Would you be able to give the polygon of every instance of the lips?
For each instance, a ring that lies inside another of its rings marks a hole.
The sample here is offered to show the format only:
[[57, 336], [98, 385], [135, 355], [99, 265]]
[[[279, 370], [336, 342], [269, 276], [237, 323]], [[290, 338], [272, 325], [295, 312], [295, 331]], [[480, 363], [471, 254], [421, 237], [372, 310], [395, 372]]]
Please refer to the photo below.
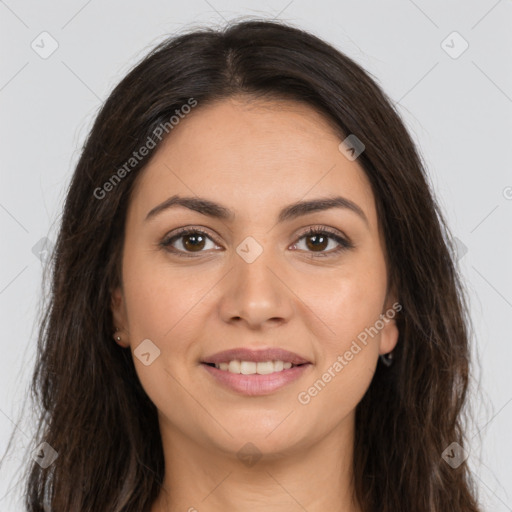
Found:
[[295, 353], [279, 348], [272, 348], [257, 350], [253, 350], [245, 348], [236, 348], [216, 353], [210, 356], [204, 358], [201, 362], [205, 364], [218, 364], [235, 360], [259, 362], [274, 361], [279, 360], [285, 362], [289, 362], [295, 365], [301, 365], [311, 362]]

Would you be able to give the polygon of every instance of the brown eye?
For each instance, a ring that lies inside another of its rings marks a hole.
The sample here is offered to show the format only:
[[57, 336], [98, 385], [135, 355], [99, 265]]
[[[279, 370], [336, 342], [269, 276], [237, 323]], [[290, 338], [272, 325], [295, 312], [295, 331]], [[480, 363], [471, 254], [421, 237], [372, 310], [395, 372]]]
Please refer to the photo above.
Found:
[[[196, 229], [185, 229], [170, 237], [165, 238], [162, 242], [161, 245], [168, 250], [179, 255], [187, 256], [187, 253], [198, 253], [205, 252], [204, 249], [215, 248], [216, 246], [210, 236], [204, 231]], [[208, 242], [212, 243], [212, 247], [207, 247]]]
[[[324, 257], [338, 254], [340, 252], [354, 247], [353, 243], [327, 228], [311, 228], [299, 238], [299, 241], [305, 239], [305, 251], [313, 254], [312, 256]], [[300, 243], [296, 242], [293, 247], [298, 247]], [[329, 246], [331, 242], [331, 250], [326, 250]]]
[[[342, 251], [355, 247], [349, 240], [332, 231], [327, 228], [310, 228], [307, 232], [303, 234], [293, 246], [295, 248], [300, 245], [299, 242], [305, 239], [305, 248], [298, 248], [314, 257], [322, 257], [333, 256]], [[185, 228], [173, 235], [167, 237], [159, 244], [170, 252], [179, 256], [190, 256], [199, 255], [204, 252], [209, 252], [208, 249], [214, 249], [218, 247], [213, 240], [206, 232], [199, 229], [189, 229]], [[208, 243], [212, 244], [208, 248]], [[331, 245], [331, 250], [327, 250]]]
[[182, 245], [187, 250], [195, 251], [199, 251], [204, 248], [205, 243], [205, 239], [204, 235], [198, 233], [192, 234], [182, 235], [183, 240]]
[[314, 234], [312, 235], [305, 236], [306, 240], [306, 246], [313, 251], [317, 250], [322, 251], [328, 246], [329, 238], [331, 238], [322, 234]]

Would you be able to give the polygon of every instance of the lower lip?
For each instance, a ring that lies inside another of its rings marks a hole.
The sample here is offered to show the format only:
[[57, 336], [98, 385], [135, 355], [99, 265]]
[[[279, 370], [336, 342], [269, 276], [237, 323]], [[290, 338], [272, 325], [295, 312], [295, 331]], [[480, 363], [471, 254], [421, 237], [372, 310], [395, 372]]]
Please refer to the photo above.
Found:
[[271, 393], [300, 378], [311, 365], [310, 363], [297, 366], [267, 375], [253, 374], [251, 375], [237, 374], [215, 368], [206, 364], [202, 363], [202, 365], [218, 382], [232, 390], [248, 396], [257, 396]]

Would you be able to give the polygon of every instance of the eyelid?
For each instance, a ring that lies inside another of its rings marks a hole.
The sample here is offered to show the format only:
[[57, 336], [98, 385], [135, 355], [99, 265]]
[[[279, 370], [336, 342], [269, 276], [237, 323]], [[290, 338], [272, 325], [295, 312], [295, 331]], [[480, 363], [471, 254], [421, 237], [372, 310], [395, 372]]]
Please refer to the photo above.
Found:
[[302, 238], [312, 232], [319, 232], [326, 233], [335, 237], [342, 238], [346, 242], [351, 244], [350, 238], [341, 231], [341, 230], [327, 226], [323, 225], [312, 225], [304, 229], [297, 235], [298, 239]]

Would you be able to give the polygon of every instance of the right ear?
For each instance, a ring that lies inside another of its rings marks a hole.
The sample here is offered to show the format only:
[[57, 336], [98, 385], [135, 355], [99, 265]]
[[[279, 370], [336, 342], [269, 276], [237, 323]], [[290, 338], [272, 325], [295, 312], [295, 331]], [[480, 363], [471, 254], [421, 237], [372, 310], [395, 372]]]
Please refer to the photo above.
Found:
[[130, 346], [127, 325], [127, 317], [126, 306], [123, 292], [120, 286], [118, 286], [111, 292], [111, 308], [114, 325], [117, 330], [113, 335], [115, 342], [122, 347], [126, 348]]

